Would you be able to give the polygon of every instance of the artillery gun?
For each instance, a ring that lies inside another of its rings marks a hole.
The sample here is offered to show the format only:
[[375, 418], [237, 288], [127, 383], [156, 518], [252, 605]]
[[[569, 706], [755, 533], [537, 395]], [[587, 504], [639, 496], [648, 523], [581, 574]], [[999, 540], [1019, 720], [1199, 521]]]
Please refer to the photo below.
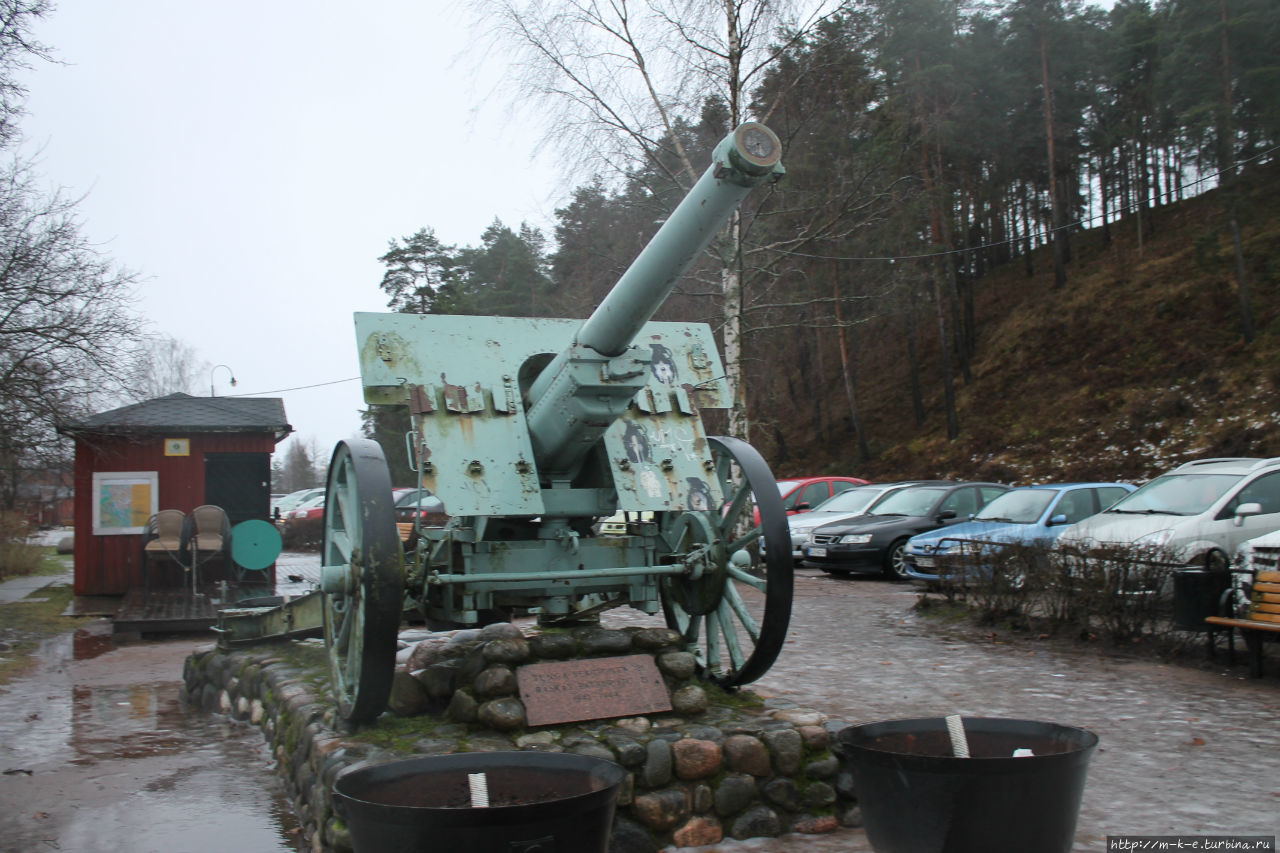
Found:
[[[391, 482], [383, 451], [375, 441], [351, 440], [337, 444], [329, 468], [319, 591], [241, 625], [226, 617], [219, 626], [224, 644], [298, 633], [321, 620], [340, 714], [351, 722], [369, 721], [385, 709], [392, 681], [398, 632], [406, 605], [419, 608], [431, 624], [479, 625], [523, 608], [540, 614], [541, 621], [582, 620], [621, 605], [663, 617], [696, 655], [704, 677], [731, 688], [756, 680], [770, 668], [784, 643], [793, 595], [788, 524], [774, 478], [759, 453], [740, 439], [707, 436], [700, 411], [730, 406], [730, 392], [709, 325], [650, 321], [681, 277], [754, 187], [782, 175], [780, 140], [765, 126], [746, 122], [715, 148], [711, 165], [587, 320], [364, 313], [354, 315], [366, 403], [408, 405], [413, 428], [406, 438], [421, 486], [441, 497], [451, 518], [443, 528], [416, 525], [404, 549], [393, 513]], [[630, 518], [625, 535], [593, 535], [595, 521], [622, 511]], [[785, 547], [756, 548], [761, 537]]]

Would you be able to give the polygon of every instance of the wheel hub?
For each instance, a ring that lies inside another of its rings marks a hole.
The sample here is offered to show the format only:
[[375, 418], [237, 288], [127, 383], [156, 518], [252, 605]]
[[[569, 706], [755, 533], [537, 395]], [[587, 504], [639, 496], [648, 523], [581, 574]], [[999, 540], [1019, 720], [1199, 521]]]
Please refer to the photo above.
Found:
[[360, 570], [357, 564], [353, 563], [349, 565], [333, 565], [321, 567], [320, 584], [321, 590], [326, 594], [332, 596], [347, 596], [358, 588]]

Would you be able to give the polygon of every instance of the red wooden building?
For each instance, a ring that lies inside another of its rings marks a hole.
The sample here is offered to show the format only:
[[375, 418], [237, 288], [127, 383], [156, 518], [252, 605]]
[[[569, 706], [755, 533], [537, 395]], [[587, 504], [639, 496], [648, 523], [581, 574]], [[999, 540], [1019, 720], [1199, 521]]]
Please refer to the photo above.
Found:
[[90, 416], [58, 430], [75, 439], [74, 591], [77, 596], [121, 595], [143, 583], [142, 546], [146, 525], [152, 514], [165, 508], [188, 512], [207, 503], [223, 507], [232, 525], [251, 519], [270, 520], [270, 457], [276, 445], [292, 432], [280, 398], [199, 397], [178, 393]]

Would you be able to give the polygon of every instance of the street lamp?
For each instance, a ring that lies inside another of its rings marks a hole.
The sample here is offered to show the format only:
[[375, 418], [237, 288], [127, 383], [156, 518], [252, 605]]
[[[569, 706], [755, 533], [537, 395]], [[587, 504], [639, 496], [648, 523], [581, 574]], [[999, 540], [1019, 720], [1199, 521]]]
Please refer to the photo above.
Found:
[[237, 383], [231, 368], [224, 364], [218, 364], [211, 371], [210, 397], [216, 396], [214, 386], [214, 374], [218, 368], [223, 368], [227, 370], [230, 377], [230, 386], [235, 387]]

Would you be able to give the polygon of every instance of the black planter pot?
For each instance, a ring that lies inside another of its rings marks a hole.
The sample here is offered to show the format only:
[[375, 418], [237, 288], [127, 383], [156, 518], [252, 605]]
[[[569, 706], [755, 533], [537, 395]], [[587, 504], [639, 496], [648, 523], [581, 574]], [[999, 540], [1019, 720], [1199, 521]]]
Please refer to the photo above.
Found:
[[[836, 735], [842, 759], [854, 778], [854, 786], [871, 846], [880, 853], [1067, 853], [1071, 848], [1089, 760], [1099, 738], [1088, 731], [1044, 722], [966, 717], [963, 721], [971, 757], [955, 758], [944, 718], [927, 718], [882, 722], [845, 728]], [[1016, 749], [1031, 749], [1032, 756], [1012, 757]]]
[[[348, 825], [355, 853], [407, 853], [427, 850], [472, 853], [606, 853], [617, 795], [627, 772], [618, 764], [589, 756], [514, 751], [427, 756], [356, 769], [339, 777], [333, 785], [334, 810]], [[482, 808], [472, 806], [469, 775], [484, 773], [490, 806]]]

